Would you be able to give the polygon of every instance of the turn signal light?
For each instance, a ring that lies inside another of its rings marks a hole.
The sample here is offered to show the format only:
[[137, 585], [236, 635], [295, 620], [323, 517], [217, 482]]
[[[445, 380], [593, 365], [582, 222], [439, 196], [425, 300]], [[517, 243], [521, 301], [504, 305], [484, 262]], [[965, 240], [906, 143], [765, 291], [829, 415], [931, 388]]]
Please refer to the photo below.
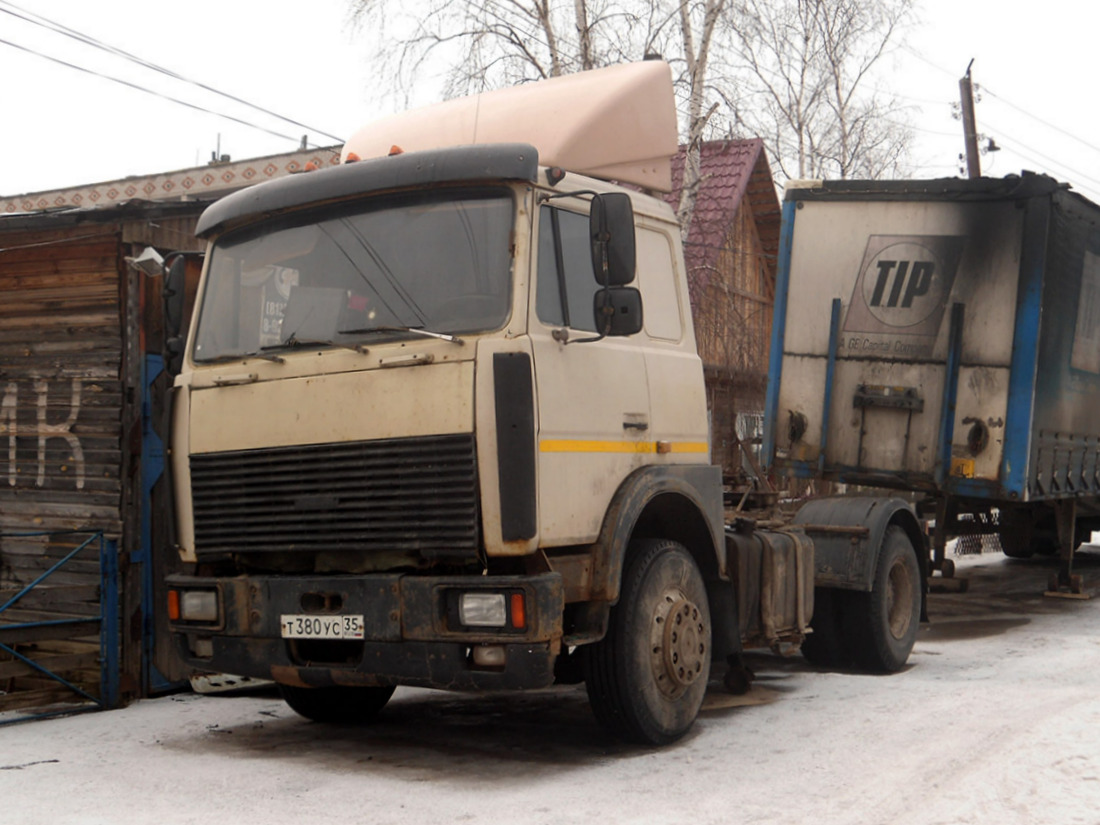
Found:
[[454, 630], [469, 630], [485, 628], [495, 628], [504, 633], [524, 633], [527, 629], [527, 615], [526, 593], [520, 588], [506, 588], [500, 591], [478, 589], [464, 592], [452, 591], [447, 600], [449, 620]]
[[217, 622], [219, 617], [218, 593], [213, 590], [169, 590], [167, 595], [168, 609], [168, 616], [171, 621]]
[[525, 598], [523, 593], [513, 593], [510, 598], [511, 614], [511, 624], [516, 630], [524, 629], [526, 625], [525, 616]]

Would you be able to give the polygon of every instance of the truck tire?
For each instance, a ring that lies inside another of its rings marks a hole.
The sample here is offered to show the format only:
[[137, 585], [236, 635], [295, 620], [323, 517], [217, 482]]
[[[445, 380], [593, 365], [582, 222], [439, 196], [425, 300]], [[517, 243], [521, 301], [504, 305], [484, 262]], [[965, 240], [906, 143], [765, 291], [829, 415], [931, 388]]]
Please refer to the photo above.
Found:
[[1004, 555], [1009, 558], [1021, 560], [1030, 559], [1035, 553], [1030, 544], [1024, 544], [1018, 541], [1001, 536], [1001, 548]]
[[345, 687], [341, 686], [308, 688], [279, 684], [278, 688], [281, 696], [290, 708], [300, 715], [315, 722], [329, 723], [358, 724], [372, 721], [394, 693], [395, 687]]
[[612, 609], [607, 634], [601, 641], [585, 648], [585, 680], [590, 703], [599, 722], [616, 737], [639, 744], [664, 745], [679, 739], [691, 728], [702, 704], [710, 674], [711, 623], [704, 581], [694, 560], [681, 544], [667, 540], [645, 540], [631, 543], [624, 567], [619, 603]]
[[894, 524], [886, 529], [880, 551], [871, 593], [853, 592], [843, 617], [855, 664], [864, 670], [882, 673], [896, 672], [905, 665], [914, 644], [920, 621], [922, 588], [920, 572], [915, 551], [905, 531]]
[[1036, 553], [1033, 544], [1033, 532], [1029, 523], [1025, 529], [1004, 529], [999, 536], [1002, 551], [1005, 556], [1014, 559], [1029, 559]]
[[853, 663], [849, 641], [843, 630], [843, 616], [849, 602], [850, 592], [832, 588], [818, 587], [814, 591], [814, 606], [811, 626], [812, 632], [806, 637], [801, 646], [802, 655], [813, 665], [828, 668], [849, 666]]

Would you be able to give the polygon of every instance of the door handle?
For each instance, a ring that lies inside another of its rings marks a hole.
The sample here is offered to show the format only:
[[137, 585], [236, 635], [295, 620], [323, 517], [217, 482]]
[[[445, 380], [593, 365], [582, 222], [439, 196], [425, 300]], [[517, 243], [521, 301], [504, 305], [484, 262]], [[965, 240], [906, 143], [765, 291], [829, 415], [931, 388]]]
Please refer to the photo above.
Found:
[[629, 417], [623, 421], [623, 430], [629, 430], [646, 431], [648, 428], [648, 421], [643, 418]]

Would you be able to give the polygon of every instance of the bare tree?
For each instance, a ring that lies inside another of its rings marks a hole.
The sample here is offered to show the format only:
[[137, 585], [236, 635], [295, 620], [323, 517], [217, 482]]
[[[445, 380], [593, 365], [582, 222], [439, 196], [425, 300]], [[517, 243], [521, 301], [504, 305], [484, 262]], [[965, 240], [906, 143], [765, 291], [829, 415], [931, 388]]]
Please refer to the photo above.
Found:
[[742, 100], [738, 101], [738, 121], [742, 127], [765, 138], [778, 169], [785, 178], [828, 177], [879, 177], [898, 173], [903, 166], [912, 132], [900, 119], [900, 107], [895, 99], [869, 89], [868, 78], [897, 39], [900, 29], [912, 14], [913, 0], [744, 0], [727, 22], [738, 40], [738, 55], [747, 73]]
[[659, 20], [638, 15], [633, 7], [645, 4], [622, 4], [607, 0], [423, 0], [414, 5], [398, 0], [350, 0], [352, 18], [372, 41], [370, 45], [382, 68], [397, 81], [397, 87], [406, 90], [415, 85], [428, 67], [440, 67], [444, 75], [444, 96], [451, 97], [641, 58], [657, 31]]
[[707, 94], [707, 67], [716, 26], [726, 5], [726, 0], [706, 0], [702, 5], [702, 27], [697, 43], [693, 18], [693, 4], [687, 0], [679, 0], [678, 14], [687, 81], [688, 113], [686, 120], [687, 148], [684, 171], [677, 213], [683, 239], [686, 239], [694, 210], [700, 179], [700, 146], [706, 129], [719, 105], [716, 101], [704, 112], [704, 104]]

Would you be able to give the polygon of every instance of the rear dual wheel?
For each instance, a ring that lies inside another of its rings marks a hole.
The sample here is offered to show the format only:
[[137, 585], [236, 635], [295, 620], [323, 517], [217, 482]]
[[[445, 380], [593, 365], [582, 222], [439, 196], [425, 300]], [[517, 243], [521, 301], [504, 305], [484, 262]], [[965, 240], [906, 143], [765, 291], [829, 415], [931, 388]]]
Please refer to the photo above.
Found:
[[815, 603], [811, 634], [802, 645], [803, 656], [813, 664], [826, 667], [855, 666], [871, 672], [887, 673], [899, 671], [906, 663], [914, 645], [920, 622], [922, 592], [921, 575], [915, 551], [905, 531], [896, 525], [886, 529], [880, 550], [872, 590], [864, 592], [827, 588], [815, 588]]
[[703, 576], [685, 547], [670, 540], [645, 540], [632, 543], [625, 562], [619, 603], [612, 609], [607, 636], [585, 650], [585, 680], [590, 703], [599, 722], [617, 737], [630, 742], [655, 745], [667, 744], [681, 738], [693, 725], [704, 699], [710, 668], [711, 622]]
[[907, 535], [901, 527], [890, 525], [885, 533], [875, 573], [873, 588], [870, 593], [853, 593], [851, 607], [846, 617], [853, 642], [852, 651], [856, 665], [868, 671], [885, 673], [898, 671], [904, 666], [912, 650], [919, 627], [922, 595], [921, 577], [916, 555]]

